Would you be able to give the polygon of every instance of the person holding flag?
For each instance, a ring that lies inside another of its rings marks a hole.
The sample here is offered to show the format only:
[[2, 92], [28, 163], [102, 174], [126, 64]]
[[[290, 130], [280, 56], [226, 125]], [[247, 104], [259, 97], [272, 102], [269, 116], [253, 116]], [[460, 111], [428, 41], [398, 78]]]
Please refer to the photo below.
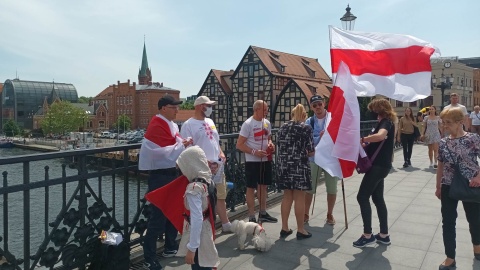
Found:
[[[333, 209], [336, 201], [337, 193], [337, 185], [339, 178], [332, 176], [326, 171], [324, 170], [314, 162], [314, 156], [309, 157], [311, 169], [311, 174], [312, 188], [305, 193], [305, 214], [304, 221], [309, 222], [309, 211], [311, 203], [317, 187], [320, 182], [321, 173], [323, 172], [325, 177], [325, 184], [327, 192], [327, 214], [326, 223], [333, 226], [336, 222], [333, 216]], [[315, 146], [317, 146], [325, 132], [327, 118], [329, 114], [325, 108], [327, 105], [322, 97], [318, 95], [313, 95], [310, 99], [310, 107], [313, 109], [314, 115], [310, 117], [305, 121], [305, 125], [311, 126], [313, 130], [313, 141]]]
[[[179, 109], [178, 105], [183, 101], [177, 101], [170, 95], [164, 95], [158, 102], [159, 114], [152, 117], [147, 129], [144, 140], [140, 149], [138, 166], [139, 170], [149, 170], [148, 185], [148, 191], [150, 192], [168, 184], [177, 178], [176, 160], [185, 148], [192, 144], [192, 140], [185, 140], [180, 137], [178, 126], [173, 122]], [[165, 233], [165, 249], [161, 256], [166, 257], [172, 257], [177, 253], [176, 242], [176, 237], [178, 232], [174, 225], [168, 220], [160, 209], [152, 205], [151, 212], [148, 222], [143, 246], [145, 262], [144, 265], [146, 269], [153, 270], [160, 270], [162, 267], [156, 258], [156, 243], [159, 236], [164, 230]]]
[[[390, 244], [390, 237], [388, 233], [388, 213], [384, 198], [384, 180], [390, 171], [392, 155], [394, 147], [395, 133], [394, 121], [398, 118], [389, 101], [382, 98], [375, 98], [368, 105], [368, 110], [378, 115], [378, 123], [371, 135], [361, 138], [362, 145], [366, 150], [368, 156], [371, 157], [376, 152], [378, 148], [381, 148], [376, 157], [373, 161], [371, 169], [364, 175], [357, 196], [357, 200], [360, 206], [363, 223], [363, 233], [357, 241], [353, 242], [353, 246], [361, 248], [376, 242], [383, 244]], [[372, 234], [372, 212], [370, 202], [370, 197], [376, 206], [380, 225], [380, 233], [374, 236]]]

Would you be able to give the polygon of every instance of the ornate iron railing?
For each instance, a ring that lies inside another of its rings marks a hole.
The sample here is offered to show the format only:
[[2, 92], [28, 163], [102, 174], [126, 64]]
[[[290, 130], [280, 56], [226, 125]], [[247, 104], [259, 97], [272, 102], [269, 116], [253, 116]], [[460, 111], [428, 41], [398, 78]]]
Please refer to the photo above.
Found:
[[[137, 165], [139, 144], [96, 149], [67, 151], [0, 158], [0, 171], [2, 171], [3, 184], [0, 188], [0, 205], [3, 222], [0, 222], [0, 270], [15, 269], [34, 269], [40, 266], [52, 269], [56, 268], [69, 269], [84, 269], [92, 258], [98, 235], [101, 230], [121, 232], [132, 249], [142, 242], [150, 210], [144, 198], [147, 189], [146, 176], [139, 173]], [[221, 135], [222, 145], [228, 161], [225, 171], [227, 181], [234, 183], [234, 188], [227, 194], [227, 206], [234, 212], [236, 205], [245, 204], [245, 190], [244, 155], [235, 149], [238, 134]], [[370, 130], [375, 121], [362, 123], [362, 132]], [[276, 174], [274, 158], [273, 174], [275, 183]], [[277, 191], [275, 184], [270, 187], [271, 192]], [[274, 130], [273, 141], [276, 142]]]

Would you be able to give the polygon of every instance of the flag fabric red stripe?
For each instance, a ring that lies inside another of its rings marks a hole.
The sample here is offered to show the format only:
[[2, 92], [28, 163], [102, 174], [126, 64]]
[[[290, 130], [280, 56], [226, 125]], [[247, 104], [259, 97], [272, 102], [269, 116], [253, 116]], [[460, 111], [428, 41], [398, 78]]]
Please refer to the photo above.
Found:
[[341, 123], [345, 105], [345, 99], [343, 95], [343, 91], [336, 86], [334, 86], [329, 100], [329, 105], [327, 111], [331, 112], [332, 118], [327, 127], [327, 131], [335, 144], [337, 138]]
[[153, 116], [146, 133], [144, 137], [150, 141], [162, 147], [173, 145], [176, 143], [176, 138], [172, 134], [169, 124], [161, 118], [157, 116]]
[[385, 76], [397, 74], [407, 74], [427, 71], [431, 71], [430, 56], [434, 53], [435, 49], [430, 47], [420, 46], [412, 46], [405, 48], [396, 48], [373, 51], [354, 49], [331, 49], [331, 55], [332, 69], [333, 73], [337, 72], [340, 62], [342, 61], [349, 66], [351, 75], [360, 75], [366, 73], [370, 73]]

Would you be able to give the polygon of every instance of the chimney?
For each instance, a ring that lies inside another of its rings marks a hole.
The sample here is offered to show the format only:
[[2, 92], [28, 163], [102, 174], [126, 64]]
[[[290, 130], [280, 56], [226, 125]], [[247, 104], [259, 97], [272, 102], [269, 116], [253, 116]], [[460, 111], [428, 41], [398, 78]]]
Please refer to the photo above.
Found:
[[127, 80], [128, 84], [129, 86], [130, 84], [130, 79]]

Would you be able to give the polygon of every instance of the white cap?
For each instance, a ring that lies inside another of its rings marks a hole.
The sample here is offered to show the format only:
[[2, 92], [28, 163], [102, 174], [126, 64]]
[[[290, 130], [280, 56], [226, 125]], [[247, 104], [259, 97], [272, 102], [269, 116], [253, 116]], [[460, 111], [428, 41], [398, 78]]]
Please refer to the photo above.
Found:
[[195, 100], [194, 105], [195, 106], [205, 104], [213, 105], [216, 104], [216, 101], [212, 101], [206, 96], [200, 96]]

